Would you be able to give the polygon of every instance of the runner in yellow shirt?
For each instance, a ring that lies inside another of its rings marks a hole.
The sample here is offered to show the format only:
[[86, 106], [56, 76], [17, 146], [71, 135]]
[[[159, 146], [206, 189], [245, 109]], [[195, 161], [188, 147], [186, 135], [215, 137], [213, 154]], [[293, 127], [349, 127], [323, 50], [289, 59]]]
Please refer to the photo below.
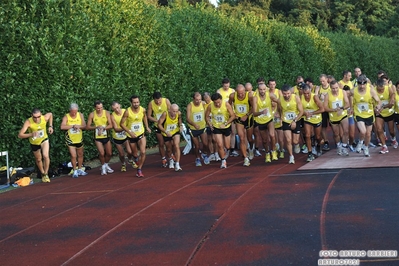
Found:
[[132, 150], [129, 144], [128, 139], [126, 133], [123, 129], [120, 124], [125, 111], [125, 109], [122, 109], [118, 102], [114, 102], [110, 105], [113, 111], [110, 115], [113, 127], [111, 131], [113, 143], [114, 143], [117, 149], [120, 161], [122, 164], [121, 168], [121, 172], [126, 172], [126, 166], [125, 149], [127, 155], [128, 161], [132, 164], [133, 168], [137, 168], [136, 160], [138, 157], [138, 155], [133, 156]]
[[[144, 164], [146, 157], [146, 140], [145, 131], [151, 133], [148, 123], [146, 110], [140, 106], [140, 101], [139, 96], [135, 95], [130, 96], [131, 108], [126, 109], [121, 120], [120, 124], [122, 128], [126, 133], [129, 140], [129, 144], [131, 149], [134, 156], [138, 157], [137, 166], [137, 172], [136, 176], [140, 178], [144, 176], [142, 172], [142, 168]], [[138, 156], [138, 150], [141, 154]]]
[[339, 88], [339, 84], [335, 80], [330, 83], [331, 89], [327, 95], [325, 95], [324, 104], [324, 108], [329, 114], [329, 118], [330, 122], [333, 132], [334, 140], [337, 145], [337, 154], [347, 156], [349, 155], [348, 148], [348, 139], [349, 125], [348, 112], [350, 108], [350, 103], [347, 95], [347, 91], [343, 90]]
[[[177, 104], [172, 104], [167, 112], [163, 113], [158, 121], [158, 127], [162, 134], [166, 147], [166, 154], [169, 159], [169, 168], [174, 168], [176, 172], [178, 171], [182, 171], [180, 164], [180, 158], [181, 154], [180, 149], [180, 133], [182, 129], [182, 120], [181, 113]], [[172, 157], [172, 152], [175, 156], [175, 161]]]
[[307, 162], [312, 162], [315, 158], [312, 152], [312, 143], [311, 139], [313, 133], [314, 134], [316, 146], [320, 151], [321, 133], [321, 125], [322, 119], [321, 115], [324, 111], [323, 103], [322, 103], [317, 95], [311, 92], [311, 88], [305, 83], [302, 87], [301, 103], [303, 108], [303, 115], [302, 117], [303, 121], [304, 133], [304, 137], [308, 153]]
[[[220, 94], [222, 96], [222, 100], [226, 102], [230, 101], [229, 100], [230, 95], [236, 91], [232, 88], [230, 88], [230, 81], [227, 77], [222, 80], [222, 87], [217, 90], [216, 92]], [[229, 155], [235, 157], [239, 156], [239, 154], [235, 149], [236, 141], [236, 137], [237, 131], [235, 123], [232, 123], [231, 128], [230, 146]]]
[[222, 159], [220, 168], [227, 168], [227, 158], [225, 148], [228, 150], [230, 149], [231, 125], [235, 118], [234, 112], [230, 104], [224, 101], [222, 97], [219, 93], [216, 93], [211, 96], [212, 103], [210, 103], [206, 110], [205, 117], [206, 117], [208, 126], [210, 127], [215, 141], [217, 145], [218, 153]]
[[170, 103], [169, 99], [165, 98], [163, 98], [161, 93], [159, 92], [154, 92], [153, 95], [153, 100], [148, 104], [147, 113], [147, 117], [149, 121], [154, 123], [156, 136], [157, 139], [159, 152], [161, 156], [162, 164], [163, 167], [167, 167], [167, 160], [165, 156], [165, 145], [163, 137], [160, 130], [158, 128], [158, 123], [159, 119], [163, 113], [169, 110], [171, 104]]
[[86, 127], [86, 123], [84, 117], [82, 113], [78, 112], [79, 107], [76, 103], [72, 103], [69, 109], [69, 113], [64, 116], [62, 120], [61, 126], [61, 130], [67, 131], [65, 133], [66, 144], [70, 153], [70, 157], [73, 171], [72, 176], [73, 178], [77, 178], [79, 175], [83, 176], [87, 175], [83, 168], [84, 153], [83, 136], [83, 131]]
[[394, 86], [390, 85], [381, 78], [377, 80], [376, 92], [381, 102], [382, 106], [382, 110], [376, 115], [375, 126], [377, 133], [379, 139], [381, 143], [381, 147], [380, 154], [384, 154], [389, 152], [388, 148], [386, 144], [386, 138], [384, 130], [385, 126], [385, 123], [387, 123], [389, 131], [391, 138], [391, 142], [395, 137], [394, 118], [395, 90]]
[[114, 171], [108, 164], [112, 156], [112, 146], [110, 140], [110, 136], [108, 130], [112, 129], [112, 124], [110, 116], [110, 113], [103, 108], [103, 103], [97, 99], [94, 104], [95, 110], [89, 114], [86, 129], [89, 130], [94, 130], [94, 136], [95, 144], [99, 153], [99, 158], [101, 165], [101, 175], [107, 175], [107, 173], [113, 173]]
[[[238, 135], [240, 139], [240, 149], [242, 154], [244, 158], [244, 166], [250, 166], [250, 160], [252, 160], [254, 156], [254, 152], [253, 125], [254, 120], [253, 119], [252, 112], [253, 96], [252, 92], [246, 92], [244, 85], [238, 84], [234, 93], [231, 94], [229, 98], [229, 104], [234, 107], [234, 111], [236, 115], [235, 123]], [[247, 148], [249, 142], [249, 154], [247, 157]]]
[[[19, 132], [18, 137], [24, 139], [29, 137], [30, 146], [35, 158], [37, 167], [41, 174], [42, 178], [42, 182], [50, 182], [50, 178], [48, 176], [48, 172], [50, 164], [49, 151], [49, 142], [47, 133], [51, 135], [54, 132], [53, 127], [53, 117], [52, 113], [47, 113], [43, 116], [40, 109], [36, 108], [32, 110], [32, 114], [31, 118], [27, 119]], [[49, 124], [47, 130], [47, 123]]]
[[[205, 106], [202, 100], [202, 95], [198, 92], [193, 93], [193, 101], [188, 104], [186, 110], [186, 118], [190, 131], [193, 143], [194, 143], [194, 149], [196, 158], [195, 162], [196, 166], [202, 166], [200, 157], [202, 156], [205, 164], [209, 164], [208, 151], [208, 140], [206, 131]], [[202, 144], [201, 155], [200, 154], [200, 143], [199, 139], [201, 139]]]
[[375, 120], [375, 113], [378, 114], [381, 110], [381, 105], [382, 105], [378, 96], [372, 85], [367, 83], [367, 78], [362, 74], [357, 80], [357, 87], [354, 87], [350, 92], [350, 97], [352, 97], [352, 107], [354, 111], [354, 117], [357, 126], [359, 130], [359, 141], [356, 147], [356, 152], [360, 153], [362, 149], [365, 156], [368, 157], [370, 156], [368, 147], [370, 143], [371, 135], [372, 128]]
[[303, 114], [303, 109], [301, 101], [298, 95], [292, 93], [292, 88], [286, 84], [281, 87], [280, 93], [279, 110], [281, 110], [282, 124], [282, 128], [284, 135], [286, 147], [289, 154], [289, 164], [295, 164], [295, 160], [293, 154], [293, 149], [292, 145], [297, 146], [299, 145], [300, 127], [300, 120]]

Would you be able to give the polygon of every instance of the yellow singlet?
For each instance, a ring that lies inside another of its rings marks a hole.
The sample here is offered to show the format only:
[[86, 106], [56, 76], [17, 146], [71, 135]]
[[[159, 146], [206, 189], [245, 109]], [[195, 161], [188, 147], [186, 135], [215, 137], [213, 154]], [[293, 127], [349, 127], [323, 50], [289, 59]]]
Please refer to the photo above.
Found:
[[[156, 119], [158, 121], [161, 116], [164, 112], [167, 112], [167, 105], [166, 98], [162, 98], [161, 100], [161, 104], [159, 105], [156, 104], [154, 100], [151, 101], [152, 111], [152, 117]], [[154, 124], [157, 128], [157, 122], [156, 122]]]
[[[389, 90], [389, 86], [385, 84], [383, 93], [380, 94], [376, 89], [377, 94], [380, 99], [382, 106], [387, 105], [388, 105], [390, 101]], [[380, 115], [383, 117], [387, 117], [391, 116], [394, 112], [394, 107], [390, 107], [392, 108], [385, 108], [381, 110]]]
[[239, 100], [237, 96], [237, 93], [234, 94], [234, 110], [236, 114], [237, 117], [240, 118], [246, 115], [249, 111], [250, 106], [249, 103], [249, 99], [248, 92], [246, 92], [243, 100]]
[[341, 81], [337, 82], [343, 86], [345, 86], [345, 85], [349, 87], [351, 90], [353, 87], [353, 83], [350, 81], [344, 82], [343, 80], [339, 80]]
[[[174, 134], [178, 133], [180, 129], [178, 124], [179, 120], [179, 114], [176, 114], [176, 116], [173, 120], [169, 115], [169, 112], [166, 112], [166, 116], [165, 120], [163, 124], [164, 129], [173, 136]], [[167, 136], [166, 133], [162, 132], [163, 137], [164, 136]]]
[[[125, 131], [116, 132], [113, 128], [111, 132], [112, 136], [112, 138], [116, 140], [124, 140], [127, 138], [126, 133]], [[119, 115], [114, 112], [111, 114], [114, 118], [118, 129], [121, 129], [120, 123], [123, 116], [125, 112], [125, 109], [121, 109], [121, 114]], [[126, 121], [125, 124], [127, 125]]]
[[[143, 120], [144, 118], [144, 108], [140, 106], [138, 111], [137, 113], [133, 112], [132, 108], [131, 107], [127, 109], [128, 111], [128, 117], [126, 122], [127, 126], [136, 136], [137, 137], [145, 133]], [[130, 137], [131, 137], [127, 132], [126, 134]]]
[[33, 118], [31, 116], [29, 119], [30, 125], [28, 129], [28, 131], [29, 133], [38, 132], [38, 137], [32, 138], [34, 137], [30, 137], [29, 140], [29, 142], [33, 145], [39, 145], [47, 138], [48, 138], [46, 127], [46, 124], [45, 117], [42, 115], [39, 123], [34, 122]]
[[[205, 109], [203, 104], [202, 103], [198, 106], [194, 106], [196, 105], [192, 102], [191, 103], [191, 120], [195, 123], [199, 125], [200, 129], [204, 129], [206, 127], [205, 114]], [[189, 128], [193, 130], [196, 130], [195, 127], [190, 124], [189, 123]]]
[[[103, 115], [99, 116], [97, 114], [95, 110], [94, 113], [93, 121], [96, 127], [101, 126], [106, 127], [108, 123], [108, 122], [105, 109], [104, 111], [103, 109], [102, 114]], [[107, 130], [103, 130], [101, 136], [99, 133], [98, 129], [95, 129], [95, 139], [103, 139], [108, 137], [108, 133]]]
[[[81, 129], [76, 129], [70, 128], [70, 129], [66, 131], [65, 136], [66, 142], [69, 144], [77, 144], [82, 143], [83, 139], [83, 134]], [[66, 114], [67, 120], [67, 125], [82, 125], [81, 115], [80, 112], [77, 112], [76, 117], [74, 118], [71, 117], [69, 113]]]
[[354, 88], [353, 104], [354, 110], [354, 115], [363, 118], [369, 118], [374, 115], [374, 110], [373, 112], [374, 107], [373, 103], [374, 101], [371, 95], [370, 88], [370, 86], [371, 85], [367, 84], [364, 95], [360, 95], [358, 91], [358, 87]]
[[299, 112], [297, 108], [297, 106], [295, 94], [291, 94], [289, 101], [286, 101], [283, 96], [280, 98], [282, 110], [282, 120], [287, 123], [289, 124], [295, 119], [296, 119]]
[[[329, 93], [328, 91], [329, 100], [328, 104], [329, 108], [333, 109], [338, 108], [344, 107], [344, 99], [343, 90], [339, 89], [338, 91], [338, 95], [336, 96], [333, 95], [330, 89]], [[337, 122], [347, 115], [347, 110], [341, 110], [343, 111], [335, 112], [329, 112], [330, 121], [335, 122]], [[340, 112], [340, 116], [339, 114]]]
[[229, 101], [229, 97], [231, 94], [232, 93], [236, 92], [235, 91], [234, 89], [230, 88], [227, 90], [222, 89], [224, 88], [220, 88], [218, 91], [219, 94], [221, 94], [222, 98], [223, 101], [227, 102]]
[[257, 107], [255, 111], [256, 112], [261, 112], [265, 110], [267, 110], [267, 112], [266, 114], [262, 114], [253, 118], [259, 124], [265, 124], [272, 120], [274, 118], [274, 114], [272, 110], [272, 103], [270, 97], [270, 93], [267, 91], [266, 90], [264, 99], [263, 101], [260, 97], [260, 95], [256, 96], [257, 100]]
[[[215, 107], [214, 103], [212, 101], [211, 106], [212, 124], [214, 128], [218, 128], [220, 129], [222, 125], [223, 124], [229, 120], [230, 115], [226, 106], [226, 102], [222, 101], [221, 106], [220, 108]], [[227, 124], [224, 128], [226, 128], [230, 127], [231, 124]]]
[[[301, 96], [301, 101], [303, 108], [304, 112], [314, 112], [318, 110], [319, 108], [317, 104], [314, 100], [315, 93], [311, 93], [310, 96], [310, 102], [306, 101], [304, 95]], [[320, 113], [318, 114], [312, 115], [309, 119], [305, 116], [302, 116], [303, 119], [304, 117], [304, 121], [314, 124], [317, 124], [321, 122], [322, 121], [322, 117]]]

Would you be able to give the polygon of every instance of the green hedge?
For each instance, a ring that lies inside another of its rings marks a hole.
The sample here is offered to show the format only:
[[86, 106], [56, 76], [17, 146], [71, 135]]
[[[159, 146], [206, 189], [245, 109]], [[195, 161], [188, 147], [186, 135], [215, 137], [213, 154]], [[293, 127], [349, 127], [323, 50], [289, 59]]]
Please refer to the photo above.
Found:
[[[389, 62], [398, 48], [397, 40], [343, 34], [321, 33], [312, 28], [297, 28], [272, 21], [263, 21], [250, 14], [238, 21], [220, 14], [216, 10], [206, 5], [159, 8], [141, 1], [115, 0], [96, 1], [92, 0], [71, 1], [65, 0], [32, 0], [28, 2], [20, 0], [9, 0], [0, 2], [0, 86], [3, 93], [0, 150], [9, 150], [13, 166], [32, 166], [33, 161], [28, 142], [17, 138], [18, 131], [34, 107], [39, 107], [44, 112], [53, 112], [55, 119], [55, 134], [50, 137], [52, 162], [56, 164], [70, 159], [64, 143], [64, 134], [58, 129], [71, 101], [78, 103], [86, 118], [93, 109], [93, 101], [100, 99], [108, 110], [112, 101], [118, 101], [127, 108], [129, 95], [138, 94], [144, 107], [148, 104], [154, 91], [159, 90], [174, 103], [180, 104], [183, 114], [194, 90], [214, 92], [219, 87], [222, 78], [229, 77], [234, 87], [237, 83], [254, 82], [260, 76], [275, 78], [279, 84], [292, 83], [296, 75], [316, 77], [322, 72], [339, 76], [343, 69], [353, 69], [356, 65], [361, 67], [367, 72], [373, 73], [381, 68], [391, 73], [399, 73], [396, 65]], [[86, 132], [84, 137], [86, 159], [95, 158], [97, 153], [90, 133]], [[152, 134], [149, 139], [149, 146], [155, 145], [155, 139]]]

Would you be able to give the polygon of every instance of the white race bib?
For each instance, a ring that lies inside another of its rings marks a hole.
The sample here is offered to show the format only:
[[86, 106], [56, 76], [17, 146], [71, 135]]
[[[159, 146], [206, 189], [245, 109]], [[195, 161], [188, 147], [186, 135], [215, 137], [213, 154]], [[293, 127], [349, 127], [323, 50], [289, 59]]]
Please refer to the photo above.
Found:
[[337, 101], [333, 101], [332, 104], [332, 108], [336, 109], [334, 108], [339, 108], [343, 107], [343, 103], [342, 100], [335, 100]]
[[127, 137], [126, 136], [126, 135], [125, 131], [121, 131], [123, 132], [116, 132], [116, 137], [120, 139]]
[[133, 123], [131, 126], [131, 130], [134, 134], [134, 132], [138, 132], [141, 131], [142, 127], [142, 123]]
[[368, 112], [369, 108], [369, 107], [368, 103], [358, 103], [357, 106], [359, 112]]
[[70, 130], [69, 128], [69, 134], [79, 134], [80, 130], [78, 129], [71, 128]]
[[203, 121], [203, 112], [197, 112], [199, 113], [194, 113], [193, 115], [193, 119], [195, 123], [197, 123]]
[[224, 123], [225, 122], [225, 118], [224, 115], [215, 115], [215, 120], [219, 123]]
[[296, 117], [296, 113], [294, 112], [286, 112], [285, 115], [286, 120], [294, 120]]
[[235, 106], [237, 110], [238, 113], [242, 114], [246, 114], [247, 112], [247, 106], [242, 104], [236, 104]]
[[168, 132], [172, 132], [173, 131], [177, 128], [177, 124], [171, 124], [167, 126], [166, 131]]

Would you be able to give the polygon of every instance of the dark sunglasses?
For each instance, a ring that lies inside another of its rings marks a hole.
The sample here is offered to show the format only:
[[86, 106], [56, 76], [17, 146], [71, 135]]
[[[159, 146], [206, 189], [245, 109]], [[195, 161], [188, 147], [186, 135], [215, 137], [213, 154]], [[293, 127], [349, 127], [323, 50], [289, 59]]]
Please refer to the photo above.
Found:
[[37, 119], [41, 117], [42, 116], [33, 116], [31, 117]]
[[364, 82], [358, 82], [358, 85], [363, 85], [367, 84], [367, 81], [362, 81]]

